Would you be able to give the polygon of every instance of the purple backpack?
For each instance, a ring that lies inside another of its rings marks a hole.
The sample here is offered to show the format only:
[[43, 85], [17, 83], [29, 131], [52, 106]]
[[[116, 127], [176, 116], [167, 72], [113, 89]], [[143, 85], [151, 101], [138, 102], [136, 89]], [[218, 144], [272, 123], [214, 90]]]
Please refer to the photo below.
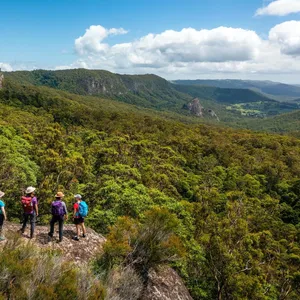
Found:
[[57, 216], [64, 216], [65, 214], [64, 208], [62, 202], [63, 201], [53, 201], [52, 204], [52, 215]]

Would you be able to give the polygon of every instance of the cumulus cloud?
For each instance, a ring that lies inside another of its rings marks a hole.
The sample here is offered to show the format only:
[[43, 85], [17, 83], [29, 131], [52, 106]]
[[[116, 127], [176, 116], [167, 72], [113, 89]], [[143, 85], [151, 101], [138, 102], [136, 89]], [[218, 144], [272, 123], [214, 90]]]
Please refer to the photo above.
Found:
[[[127, 68], [128, 64], [138, 66], [161, 67], [173, 62], [207, 62], [244, 61], [253, 59], [258, 53], [261, 41], [257, 34], [253, 31], [236, 28], [231, 28], [221, 27], [210, 30], [198, 30], [191, 28], [186, 28], [180, 31], [168, 30], [158, 34], [149, 34], [131, 43], [116, 44], [111, 47], [103, 41], [113, 29], [108, 30], [100, 26], [92, 26], [86, 31], [85, 35], [75, 40], [75, 48], [78, 54], [82, 56], [87, 55], [102, 57], [104, 61], [111, 60]], [[116, 34], [123, 33], [122, 29], [116, 30]]]
[[2, 71], [13, 71], [13, 68], [11, 67], [12, 66], [6, 63], [1, 63], [0, 61], [0, 67]]
[[255, 15], [258, 16], [263, 15], [284, 16], [294, 13], [296, 13], [300, 12], [300, 0], [275, 0], [270, 3], [266, 6], [258, 9]]
[[100, 25], [93, 25], [88, 28], [83, 36], [81, 36], [75, 40], [75, 49], [78, 54], [82, 55], [90, 53], [99, 53], [107, 51], [107, 50], [110, 47], [106, 44], [101, 42], [110, 35], [116, 35], [125, 34], [128, 32], [122, 28], [115, 28], [107, 29]]
[[[154, 73], [170, 79], [180, 78], [219, 77], [234, 78], [238, 73], [239, 77], [257, 78], [258, 73], [260, 77], [264, 74], [300, 74], [299, 40], [299, 21], [281, 23], [269, 31], [269, 38], [263, 39], [254, 31], [238, 28], [220, 27], [208, 30], [206, 29], [198, 30], [191, 28], [185, 28], [180, 31], [168, 30], [158, 34], [149, 34], [128, 43], [120, 43], [111, 45], [107, 44], [105, 39], [109, 36], [110, 29], [100, 28], [95, 42], [93, 26], [89, 28], [84, 36], [75, 40], [75, 48], [79, 58], [69, 66], [60, 66], [56, 69], [76, 68], [105, 69], [113, 72], [134, 74], [149, 73]], [[78, 48], [78, 44], [86, 45]]]
[[283, 54], [295, 56], [300, 56], [300, 21], [289, 21], [277, 25], [273, 28], [270, 31], [269, 36], [269, 40], [274, 43], [278, 44]]

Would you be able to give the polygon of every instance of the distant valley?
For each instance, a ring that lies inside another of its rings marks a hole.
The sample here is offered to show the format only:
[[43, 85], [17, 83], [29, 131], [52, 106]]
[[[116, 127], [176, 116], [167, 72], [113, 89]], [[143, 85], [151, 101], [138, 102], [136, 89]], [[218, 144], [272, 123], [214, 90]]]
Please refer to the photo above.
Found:
[[[270, 124], [275, 116], [284, 114], [283, 119], [290, 120], [285, 115], [300, 109], [300, 87], [267, 81], [217, 80], [179, 80], [170, 82], [158, 76], [150, 74], [142, 75], [122, 75], [100, 70], [73, 69], [73, 70], [49, 71], [45, 70], [5, 72], [5, 78], [12, 82], [26, 86], [42, 86], [84, 96], [90, 96], [122, 102], [133, 105], [142, 109], [149, 109], [160, 112], [171, 118], [184, 119], [185, 122], [199, 122], [222, 123], [233, 127], [256, 128], [259, 123], [262, 130], [265, 123]], [[279, 132], [281, 127], [275, 126]], [[291, 128], [285, 124], [284, 128]], [[257, 118], [262, 121], [256, 122]]]

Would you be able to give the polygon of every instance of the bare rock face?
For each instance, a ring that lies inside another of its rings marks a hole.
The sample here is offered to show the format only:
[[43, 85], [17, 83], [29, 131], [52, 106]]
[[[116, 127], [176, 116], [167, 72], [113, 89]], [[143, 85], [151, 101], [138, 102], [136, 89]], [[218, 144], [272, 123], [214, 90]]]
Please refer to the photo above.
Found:
[[182, 280], [179, 276], [176, 271], [168, 267], [165, 267], [158, 270], [151, 269], [149, 273], [149, 280], [146, 288], [140, 300], [193, 300], [184, 284]]
[[209, 109], [208, 112], [210, 116], [217, 119], [217, 121], [220, 121], [219, 117], [217, 115], [213, 110]]
[[[49, 226], [36, 226], [35, 235], [34, 239], [29, 239], [29, 225], [26, 232], [22, 236], [25, 242], [32, 243], [41, 248], [47, 248], [62, 251], [64, 258], [68, 261], [73, 261], [77, 264], [86, 263], [96, 256], [99, 251], [101, 251], [102, 247], [106, 240], [103, 236], [95, 232], [94, 230], [87, 228], [87, 238], [80, 238], [79, 242], [72, 239], [75, 234], [75, 225], [68, 225], [64, 225], [64, 237], [62, 242], [58, 244], [58, 227], [55, 228], [54, 238], [49, 238], [48, 234], [49, 230]], [[21, 225], [6, 222], [4, 226], [4, 234], [9, 240], [9, 236], [14, 233], [18, 233], [18, 231], [21, 227]], [[5, 245], [5, 241], [0, 243], [0, 249]]]
[[196, 99], [193, 99], [191, 103], [188, 104], [188, 108], [190, 112], [194, 115], [198, 116], [199, 117], [203, 117], [203, 108], [200, 103], [200, 100], [198, 98], [194, 98]]
[[0, 71], [0, 89], [4, 88], [3, 87], [4, 76], [3, 73], [2, 75]]

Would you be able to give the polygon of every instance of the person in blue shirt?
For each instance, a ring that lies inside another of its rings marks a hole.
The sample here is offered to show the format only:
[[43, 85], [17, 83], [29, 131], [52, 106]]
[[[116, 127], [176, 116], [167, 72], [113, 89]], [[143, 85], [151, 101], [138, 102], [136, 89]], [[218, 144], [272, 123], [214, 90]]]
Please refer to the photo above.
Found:
[[5, 194], [4, 192], [0, 191], [0, 241], [6, 240], [5, 239], [2, 234], [2, 231], [4, 222], [7, 218], [5, 208], [5, 204], [2, 200], [2, 198]]

